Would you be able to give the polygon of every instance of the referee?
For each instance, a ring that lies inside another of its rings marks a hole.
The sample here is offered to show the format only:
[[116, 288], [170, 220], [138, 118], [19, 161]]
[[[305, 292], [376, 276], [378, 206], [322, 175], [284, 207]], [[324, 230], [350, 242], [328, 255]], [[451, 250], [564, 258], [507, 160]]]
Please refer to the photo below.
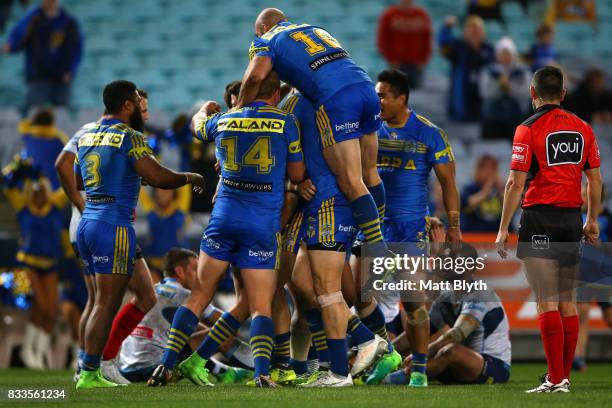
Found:
[[[533, 77], [530, 92], [535, 114], [518, 126], [514, 137], [510, 172], [505, 189], [502, 216], [496, 243], [500, 254], [504, 259], [507, 255], [506, 245], [510, 221], [518, 206], [526, 183], [528, 187], [522, 201], [523, 212], [520, 223], [517, 256], [523, 260], [527, 278], [536, 296], [540, 332], [548, 364], [548, 373], [541, 385], [526, 392], [531, 393], [570, 392], [569, 377], [578, 335], [578, 323], [575, 290], [580, 252], [580, 242], [583, 237], [589, 243], [597, 242], [599, 234], [597, 219], [601, 196], [600, 156], [594, 134], [590, 126], [573, 114], [559, 107], [566, 93], [562, 70], [549, 66], [538, 70]], [[581, 187], [583, 171], [587, 178], [587, 217], [583, 227], [580, 209], [582, 204]]]

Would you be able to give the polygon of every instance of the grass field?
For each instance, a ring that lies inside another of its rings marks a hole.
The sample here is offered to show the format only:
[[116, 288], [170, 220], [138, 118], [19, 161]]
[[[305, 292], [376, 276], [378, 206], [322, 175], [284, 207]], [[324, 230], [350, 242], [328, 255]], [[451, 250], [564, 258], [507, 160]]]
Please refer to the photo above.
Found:
[[158, 389], [148, 388], [142, 384], [131, 385], [126, 388], [116, 389], [75, 391], [71, 382], [71, 373], [62, 371], [57, 372], [39, 372], [17, 369], [0, 371], [0, 408], [5, 403], [17, 407], [33, 406], [37, 407], [58, 406], [57, 401], [33, 403], [6, 401], [7, 389], [14, 388], [64, 388], [67, 392], [67, 405], [73, 407], [132, 407], [136, 408], [219, 407], [227, 408], [240, 407], [326, 408], [339, 407], [413, 407], [417, 408], [430, 407], [519, 407], [523, 408], [554, 404], [555, 408], [568, 407], [612, 407], [612, 364], [591, 364], [586, 374], [575, 374], [572, 379], [572, 394], [550, 394], [528, 395], [522, 391], [537, 384], [538, 378], [545, 368], [543, 364], [515, 364], [512, 369], [511, 381], [504, 385], [454, 386], [431, 385], [426, 389], [409, 389], [403, 386], [363, 386], [346, 389], [315, 389], [307, 390], [294, 387], [285, 387], [279, 390], [265, 390], [248, 388], [244, 386], [219, 386], [212, 388], [198, 388], [185, 381]]

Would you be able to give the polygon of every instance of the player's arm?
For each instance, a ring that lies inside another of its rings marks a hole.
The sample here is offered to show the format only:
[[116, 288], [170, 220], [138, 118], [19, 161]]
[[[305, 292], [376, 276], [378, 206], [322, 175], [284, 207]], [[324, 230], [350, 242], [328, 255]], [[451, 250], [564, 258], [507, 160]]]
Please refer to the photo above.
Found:
[[595, 243], [599, 237], [599, 233], [598, 218], [601, 204], [602, 184], [600, 168], [598, 167], [585, 170], [585, 174], [587, 179], [587, 215], [583, 230], [586, 241], [591, 244]]
[[273, 66], [271, 57], [256, 55], [250, 62], [243, 77], [239, 95], [236, 104], [236, 108], [241, 108], [254, 101], [258, 93], [261, 83], [271, 71]]
[[75, 154], [66, 150], [62, 150], [55, 162], [55, 166], [60, 182], [65, 193], [78, 210], [82, 213], [84, 208], [84, 200], [77, 187], [74, 169]]
[[176, 189], [190, 183], [195, 189], [200, 191], [204, 189], [204, 180], [202, 176], [196, 173], [184, 172], [176, 172], [162, 165], [155, 159], [153, 155], [145, 155], [134, 162], [134, 167], [137, 173], [150, 185], [157, 188], [166, 189]]
[[528, 173], [515, 170], [510, 170], [507, 182], [505, 186], [503, 202], [502, 212], [499, 230], [496, 242], [498, 245], [498, 251], [504, 260], [507, 255], [505, 244], [507, 240], [509, 227], [511, 220], [519, 205], [524, 189]]
[[448, 221], [447, 238], [448, 242], [457, 243], [461, 241], [460, 220], [460, 201], [455, 178], [455, 165], [454, 161], [450, 161], [450, 162], [438, 164], [433, 167], [437, 178], [441, 185], [443, 200], [447, 213]]
[[444, 346], [451, 343], [460, 343], [467, 338], [479, 324], [479, 321], [470, 315], [466, 314], [461, 314], [458, 318], [453, 327], [440, 336], [428, 345], [428, 356], [433, 357]]
[[293, 184], [298, 185], [305, 180], [306, 171], [301, 143], [301, 134], [299, 124], [296, 117], [293, 115], [289, 115], [290, 120], [287, 121], [285, 132], [288, 144], [287, 169], [287, 175], [289, 179]]

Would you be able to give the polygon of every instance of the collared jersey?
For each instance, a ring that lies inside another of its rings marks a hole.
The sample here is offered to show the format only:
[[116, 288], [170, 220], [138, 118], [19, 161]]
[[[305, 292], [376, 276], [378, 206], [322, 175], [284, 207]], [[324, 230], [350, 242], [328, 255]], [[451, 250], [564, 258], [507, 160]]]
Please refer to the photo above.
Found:
[[407, 122], [401, 127], [394, 127], [385, 123], [378, 133], [379, 145], [377, 164], [378, 170], [385, 186], [386, 196], [386, 205], [385, 220], [396, 222], [416, 219], [429, 215], [428, 205], [429, 199], [428, 179], [433, 165], [455, 161], [453, 153], [445, 132], [423, 117], [411, 111]]
[[[287, 163], [303, 161], [299, 129], [294, 116], [278, 108], [257, 101], [236, 111], [210, 116], [200, 123], [196, 122], [196, 136], [203, 141], [214, 141], [216, 146], [216, 154], [221, 163], [221, 179], [213, 212], [213, 216], [224, 213], [234, 216], [238, 219], [253, 221], [258, 218], [273, 219], [280, 224], [280, 212], [284, 199], [284, 186]], [[243, 207], [249, 211], [240, 211]]]
[[267, 33], [253, 40], [249, 52], [250, 59], [256, 56], [270, 57], [274, 68], [281, 80], [290, 84], [296, 88], [307, 98], [316, 105], [320, 105], [342, 89], [352, 84], [371, 81], [366, 72], [353, 61], [348, 53], [335, 38], [322, 28], [306, 24], [295, 24], [288, 22], [280, 22]]
[[526, 208], [538, 205], [546, 205], [567, 208], [579, 208], [582, 204], [581, 190], [582, 172], [587, 169], [600, 167], [600, 155], [595, 136], [591, 126], [573, 114], [555, 105], [544, 105], [537, 110], [534, 115], [518, 126], [515, 134], [510, 169], [519, 171], [528, 172], [528, 187], [521, 206]]
[[141, 180], [134, 167], [134, 163], [141, 158], [152, 153], [142, 134], [132, 129], [122, 122], [114, 119], [103, 119], [85, 130], [78, 140], [76, 171], [80, 172], [87, 197], [83, 218], [102, 221], [116, 225], [127, 226], [133, 223], [134, 213], [140, 189]]

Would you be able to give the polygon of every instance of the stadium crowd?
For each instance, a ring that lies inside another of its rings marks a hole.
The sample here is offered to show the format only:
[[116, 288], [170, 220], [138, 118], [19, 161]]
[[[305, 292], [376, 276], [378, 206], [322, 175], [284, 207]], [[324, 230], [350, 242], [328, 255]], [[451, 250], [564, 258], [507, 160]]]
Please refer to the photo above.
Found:
[[[485, 25], [491, 20], [504, 21], [499, 1], [467, 1], [465, 17], [448, 16], [436, 34], [426, 8], [410, 0], [402, 0], [385, 11], [378, 23], [377, 46], [390, 67], [372, 79], [341, 51], [329, 58], [341, 60], [350, 75], [329, 73], [314, 90], [283, 61], [290, 56], [274, 49], [281, 33], [299, 28], [270, 8], [258, 15], [246, 76], [225, 86], [224, 108], [217, 102], [206, 102], [199, 110], [178, 114], [168, 130], [149, 125], [149, 94], [136, 83], [115, 80], [100, 90], [100, 118], [68, 136], [58, 128], [52, 106], [70, 106], [71, 86], [82, 56], [83, 38], [76, 19], [55, 0], [45, 0], [31, 8], [8, 34], [4, 52], [25, 52], [26, 115], [17, 129], [22, 143], [21, 153], [4, 166], [0, 186], [19, 223], [19, 242], [11, 272], [2, 274], [2, 310], [25, 309], [28, 320], [22, 335], [6, 333], [22, 340], [19, 356], [8, 361], [36, 369], [74, 366], [77, 388], [108, 387], [144, 381], [156, 387], [185, 377], [197, 385], [246, 382], [259, 387], [298, 384], [308, 387], [388, 383], [424, 387], [430, 379], [448, 383], [504, 383], [510, 378], [511, 350], [508, 319], [498, 296], [492, 292], [483, 298], [443, 291], [434, 300], [361, 297], [359, 277], [361, 253], [354, 241], [367, 244], [400, 241], [459, 244], [462, 232], [497, 232], [501, 222], [505, 188], [497, 153], [474, 157], [473, 180], [456, 186], [452, 137], [412, 109], [411, 90], [421, 88], [432, 53], [439, 52], [449, 63], [448, 116], [452, 122], [480, 124], [480, 140], [512, 141], [516, 128], [534, 113], [539, 96], [529, 92], [533, 74], [560, 65], [554, 37], [556, 20], [596, 22], [595, 1], [569, 1], [521, 2], [527, 12], [539, 11], [541, 20], [530, 49], [522, 53], [510, 36], [489, 44]], [[561, 104], [591, 125], [612, 123], [612, 93], [606, 87], [605, 72], [593, 67]], [[343, 49], [327, 31], [306, 25], [290, 37], [312, 56], [329, 48]], [[195, 214], [212, 212], [198, 253], [191, 251], [187, 231]], [[574, 369], [585, 369], [587, 308], [583, 308]], [[603, 242], [612, 236], [610, 213], [603, 202], [596, 207]], [[477, 258], [477, 249], [466, 243], [438, 256]], [[248, 126], [277, 126], [278, 140], [252, 137], [262, 131]], [[218, 294], [235, 290], [235, 305], [222, 309]], [[132, 227], [135, 211], [149, 234], [139, 237]], [[471, 280], [471, 270], [459, 277], [439, 273], [439, 281]], [[66, 359], [57, 356], [61, 338], [71, 351]], [[608, 323], [612, 328], [612, 307], [601, 304]], [[339, 108], [343, 104], [363, 114], [356, 118]], [[351, 96], [327, 99], [346, 86]], [[97, 190], [101, 178], [115, 183]], [[263, 253], [278, 246], [279, 258]], [[381, 112], [371, 124], [364, 119]], [[117, 199], [121, 210], [111, 209]], [[349, 128], [356, 120], [359, 130]]]

